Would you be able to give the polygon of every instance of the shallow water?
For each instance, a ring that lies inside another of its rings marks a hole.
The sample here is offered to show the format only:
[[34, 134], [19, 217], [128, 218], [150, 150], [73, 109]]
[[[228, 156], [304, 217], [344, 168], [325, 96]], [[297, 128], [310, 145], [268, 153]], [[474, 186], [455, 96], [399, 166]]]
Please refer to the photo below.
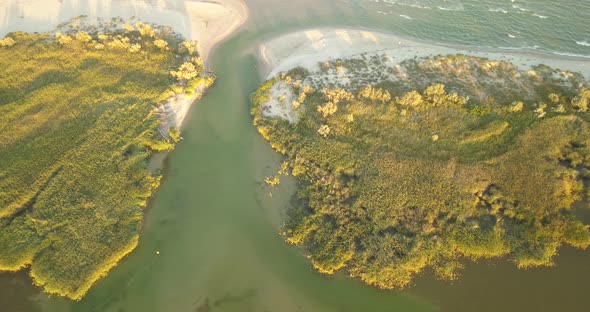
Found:
[[[279, 190], [270, 190], [260, 182], [277, 170], [282, 159], [260, 137], [251, 124], [248, 99], [259, 83], [256, 62], [251, 53], [259, 40], [288, 31], [308, 27], [333, 25], [358, 26], [387, 31], [404, 36], [446, 43], [491, 46], [525, 47], [539, 45], [539, 49], [561, 53], [590, 55], [590, 48], [575, 42], [590, 40], [587, 21], [590, 13], [590, 1], [478, 1], [394, 0], [384, 1], [302, 0], [292, 1], [248, 0], [252, 19], [242, 30], [218, 48], [211, 60], [211, 66], [218, 75], [218, 82], [190, 112], [183, 135], [185, 140], [168, 157], [166, 178], [147, 212], [144, 232], [139, 248], [94, 287], [82, 301], [74, 302], [48, 297], [31, 285], [25, 274], [0, 274], [0, 311], [439, 311], [586, 311], [590, 301], [583, 283], [590, 280], [590, 252], [562, 248], [556, 267], [524, 271], [518, 270], [506, 259], [469, 264], [458, 281], [452, 283], [433, 280], [427, 273], [419, 277], [414, 286], [404, 292], [380, 291], [341, 276], [327, 278], [314, 272], [298, 249], [284, 243], [278, 233], [284, 209], [290, 202], [294, 184], [292, 180], [283, 181]], [[512, 39], [505, 34], [507, 30], [518, 34]], [[508, 13], [489, 11], [505, 7]], [[529, 11], [518, 10], [511, 5], [520, 5]], [[549, 17], [537, 18], [533, 13]]]

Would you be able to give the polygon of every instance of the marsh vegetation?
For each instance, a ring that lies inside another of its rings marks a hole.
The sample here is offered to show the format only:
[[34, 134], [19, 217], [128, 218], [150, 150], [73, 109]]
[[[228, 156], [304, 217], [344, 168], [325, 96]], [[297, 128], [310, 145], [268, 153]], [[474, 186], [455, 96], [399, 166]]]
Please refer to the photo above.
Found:
[[[341, 271], [379, 288], [391, 289], [406, 287], [415, 275], [427, 269], [440, 278], [454, 279], [467, 259], [506, 257], [522, 268], [551, 265], [562, 243], [585, 249], [590, 243], [588, 227], [576, 215], [576, 207], [588, 208], [590, 169], [590, 93], [587, 83], [581, 74], [553, 69], [542, 65], [524, 71], [510, 63], [460, 55], [438, 56], [395, 63], [385, 55], [376, 54], [322, 63], [316, 70], [297, 68], [265, 82], [252, 96], [252, 111], [255, 126], [274, 149], [284, 155], [293, 176], [297, 177], [300, 203], [288, 211], [283, 234], [287, 242], [301, 246], [314, 267], [320, 272], [330, 274]], [[303, 99], [292, 106], [280, 97]], [[286, 111], [283, 116], [272, 112]], [[283, 105], [279, 111], [272, 106]]]
[[15, 271], [28, 268], [35, 284], [43, 287], [47, 292], [79, 300], [96, 281], [103, 276], [123, 257], [133, 250], [138, 243], [145, 208], [154, 189], [158, 187], [161, 175], [146, 168], [152, 152], [170, 150], [180, 138], [178, 129], [169, 125], [167, 117], [156, 113], [158, 106], [178, 94], [205, 90], [214, 80], [205, 74], [193, 42], [185, 42], [170, 30], [139, 23], [103, 33], [96, 29], [71, 29], [53, 34], [12, 33], [1, 41], [0, 52], [0, 213], [0, 271]]

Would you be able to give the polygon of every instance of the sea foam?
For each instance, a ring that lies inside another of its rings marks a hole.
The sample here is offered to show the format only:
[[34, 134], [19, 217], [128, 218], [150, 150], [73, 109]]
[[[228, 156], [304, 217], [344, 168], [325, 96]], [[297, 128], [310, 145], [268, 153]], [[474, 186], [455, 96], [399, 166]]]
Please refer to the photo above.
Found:
[[542, 19], [545, 19], [549, 17], [547, 16], [541, 15], [537, 13], [533, 13], [532, 15]]
[[497, 12], [507, 14], [508, 12], [507, 10], [500, 8], [491, 8], [487, 11], [492, 12]]

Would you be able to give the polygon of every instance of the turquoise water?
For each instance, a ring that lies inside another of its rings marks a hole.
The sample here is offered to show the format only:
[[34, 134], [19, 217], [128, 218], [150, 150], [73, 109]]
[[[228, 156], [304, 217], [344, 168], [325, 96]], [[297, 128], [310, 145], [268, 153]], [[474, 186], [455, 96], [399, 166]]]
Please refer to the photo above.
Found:
[[168, 157], [166, 178], [146, 213], [145, 227], [139, 248], [94, 287], [81, 302], [72, 302], [47, 296], [31, 285], [25, 273], [0, 275], [0, 311], [274, 311], [587, 311], [590, 301], [584, 284], [590, 279], [590, 252], [562, 248], [556, 267], [524, 271], [516, 269], [508, 259], [470, 263], [459, 280], [452, 283], [435, 280], [427, 273], [416, 279], [415, 285], [404, 291], [380, 291], [340, 275], [330, 278], [315, 273], [298, 249], [284, 243], [278, 234], [284, 209], [290, 204], [295, 181], [284, 181], [279, 190], [267, 189], [262, 181], [278, 169], [281, 159], [260, 137], [252, 126], [249, 114], [249, 96], [259, 84], [256, 61], [252, 54], [259, 41], [293, 30], [319, 26], [356, 26], [385, 31], [410, 38], [476, 47], [527, 48], [556, 53], [590, 56], [590, 47], [584, 44], [590, 40], [590, 1], [459, 1], [411, 0], [369, 1], [321, 0], [248, 0], [252, 18], [244, 28], [218, 47], [211, 60], [211, 66], [218, 76], [218, 82], [191, 111], [183, 135], [185, 139]]

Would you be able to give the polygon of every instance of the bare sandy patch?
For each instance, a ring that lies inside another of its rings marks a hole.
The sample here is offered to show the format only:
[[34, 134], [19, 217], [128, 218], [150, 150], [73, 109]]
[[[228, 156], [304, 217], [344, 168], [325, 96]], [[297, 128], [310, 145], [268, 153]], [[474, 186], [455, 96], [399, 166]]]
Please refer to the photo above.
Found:
[[272, 86], [269, 92], [270, 97], [268, 101], [262, 103], [262, 115], [266, 117], [270, 117], [286, 119], [291, 123], [296, 123], [299, 118], [299, 114], [297, 110], [293, 108], [293, 102], [296, 98], [290, 87], [286, 82], [279, 80]]

